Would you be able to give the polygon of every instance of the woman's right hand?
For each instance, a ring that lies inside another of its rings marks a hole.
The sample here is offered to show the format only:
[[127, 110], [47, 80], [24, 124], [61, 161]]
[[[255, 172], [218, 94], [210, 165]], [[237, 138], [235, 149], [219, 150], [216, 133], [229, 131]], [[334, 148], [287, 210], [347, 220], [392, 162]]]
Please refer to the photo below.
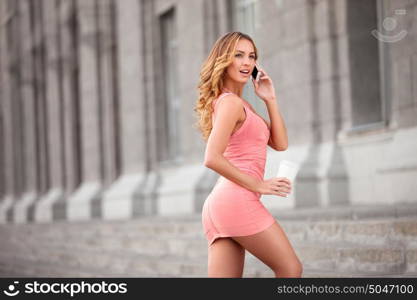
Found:
[[287, 197], [287, 196], [291, 191], [291, 183], [289, 179], [282, 177], [274, 177], [269, 179], [261, 181], [260, 182], [257, 189], [257, 192], [261, 194], [271, 195], [275, 195], [283, 197]]

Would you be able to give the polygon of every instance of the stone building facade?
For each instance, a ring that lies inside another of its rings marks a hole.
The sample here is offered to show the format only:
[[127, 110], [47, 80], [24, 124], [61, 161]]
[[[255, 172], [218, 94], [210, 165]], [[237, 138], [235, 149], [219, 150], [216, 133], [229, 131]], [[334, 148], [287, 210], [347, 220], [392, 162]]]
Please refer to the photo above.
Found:
[[[275, 176], [280, 159], [289, 159], [302, 164], [292, 197], [285, 199], [264, 195], [261, 199], [268, 208], [296, 210], [303, 207], [374, 206], [417, 204], [417, 0], [368, 0], [364, 1], [332, 0], [125, 0], [0, 0], [0, 223], [53, 222], [59, 220], [126, 219], [149, 215], [187, 215], [200, 213], [205, 198], [217, 179], [217, 174], [203, 166], [205, 145], [194, 125], [196, 120], [193, 110], [197, 96], [197, 84], [201, 65], [216, 39], [228, 31], [239, 30], [252, 35], [260, 52], [260, 64], [268, 71], [274, 82], [280, 107], [288, 129], [289, 147], [284, 153], [268, 148], [265, 178]], [[268, 118], [267, 111], [248, 83], [244, 96], [264, 118]]]

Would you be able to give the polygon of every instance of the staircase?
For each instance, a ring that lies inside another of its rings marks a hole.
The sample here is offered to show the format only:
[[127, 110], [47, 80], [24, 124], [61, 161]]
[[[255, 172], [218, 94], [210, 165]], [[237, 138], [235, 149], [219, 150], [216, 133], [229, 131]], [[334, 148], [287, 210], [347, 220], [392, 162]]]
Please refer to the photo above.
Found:
[[[118, 221], [57, 222], [49, 224], [0, 224], [0, 277], [207, 277], [207, 243], [203, 235], [200, 214], [190, 216], [176, 217], [144, 217], [139, 219]], [[287, 234], [304, 266], [303, 277], [417, 277], [417, 215], [415, 207], [355, 208], [311, 209], [282, 212], [272, 212]], [[244, 277], [274, 277], [273, 272], [250, 253], [246, 252]]]

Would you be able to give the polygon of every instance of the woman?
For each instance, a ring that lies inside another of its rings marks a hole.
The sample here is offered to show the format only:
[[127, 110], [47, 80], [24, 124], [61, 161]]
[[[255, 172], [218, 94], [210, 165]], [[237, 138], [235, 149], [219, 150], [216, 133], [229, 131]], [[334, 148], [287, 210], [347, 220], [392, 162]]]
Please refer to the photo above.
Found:
[[202, 221], [208, 243], [208, 277], [242, 277], [246, 249], [272, 269], [276, 277], [301, 277], [302, 266], [282, 228], [260, 201], [261, 194], [285, 196], [291, 191], [291, 184], [287, 178], [263, 179], [267, 145], [278, 151], [285, 151], [288, 145], [286, 129], [280, 113], [272, 81], [265, 71], [258, 67], [258, 78], [252, 80], [256, 94], [265, 104], [268, 110], [271, 124], [256, 114], [250, 104], [241, 98], [243, 88], [250, 77], [258, 58], [257, 50], [253, 41], [248, 35], [238, 32], [230, 32], [217, 40], [201, 70], [199, 87], [199, 99], [194, 110], [201, 116], [198, 124], [204, 139], [207, 143], [205, 155], [205, 166], [215, 171], [221, 175], [215, 186], [205, 201], [202, 212]]

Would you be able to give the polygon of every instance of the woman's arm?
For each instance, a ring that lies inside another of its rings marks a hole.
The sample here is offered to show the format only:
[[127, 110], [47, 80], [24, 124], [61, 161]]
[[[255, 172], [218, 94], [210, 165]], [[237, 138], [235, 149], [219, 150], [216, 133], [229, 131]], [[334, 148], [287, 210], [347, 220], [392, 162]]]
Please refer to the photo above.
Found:
[[204, 165], [209, 168], [215, 171], [222, 176], [239, 185], [251, 191], [258, 192], [259, 186], [261, 182], [260, 180], [241, 171], [227, 160], [223, 155], [223, 154], [227, 147], [230, 137], [235, 126], [239, 119], [243, 106], [241, 100], [235, 95], [227, 95], [217, 104], [216, 115], [213, 125], [212, 131], [208, 139], [205, 155]]
[[282, 117], [279, 110], [278, 104], [276, 100], [275, 91], [272, 80], [268, 75], [262, 68], [258, 67], [260, 75], [258, 81], [252, 79], [255, 89], [255, 94], [259, 97], [265, 102], [271, 122], [270, 129], [270, 139], [268, 143], [271, 147], [278, 151], [285, 151], [288, 147], [288, 140], [286, 128]]
[[288, 147], [288, 140], [286, 127], [282, 117], [280, 113], [278, 105], [275, 99], [271, 99], [265, 102], [268, 110], [269, 117], [271, 121], [272, 125], [270, 125], [270, 139], [268, 143], [272, 148], [278, 151], [285, 151]]

